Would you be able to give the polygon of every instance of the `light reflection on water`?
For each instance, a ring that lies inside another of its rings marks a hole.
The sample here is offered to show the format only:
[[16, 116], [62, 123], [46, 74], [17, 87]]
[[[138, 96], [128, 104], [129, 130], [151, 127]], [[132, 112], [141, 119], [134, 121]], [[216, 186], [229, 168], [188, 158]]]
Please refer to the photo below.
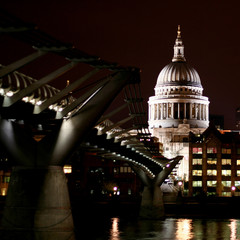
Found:
[[120, 239], [119, 236], [120, 235], [119, 230], [119, 225], [118, 227], [119, 222], [119, 218], [113, 218], [112, 221], [112, 226], [110, 232], [110, 239], [113, 240], [118, 240]]
[[237, 220], [235, 219], [231, 219], [231, 221], [229, 225], [229, 226], [231, 230], [230, 229], [231, 233], [231, 238], [232, 240], [237, 239], [237, 234], [240, 234], [238, 233], [237, 232]]
[[192, 219], [179, 219], [176, 223], [176, 239], [181, 240], [192, 239], [193, 235], [192, 228]]
[[168, 218], [164, 220], [155, 221], [149, 220], [139, 220], [131, 221], [118, 218], [112, 218], [111, 223], [107, 225], [109, 229], [105, 231], [106, 236], [100, 236], [95, 239], [101, 240], [105, 239], [112, 240], [159, 240], [163, 239], [170, 240], [189, 240], [193, 239], [202, 240], [226, 239], [231, 240], [240, 240], [240, 219], [200, 219]]

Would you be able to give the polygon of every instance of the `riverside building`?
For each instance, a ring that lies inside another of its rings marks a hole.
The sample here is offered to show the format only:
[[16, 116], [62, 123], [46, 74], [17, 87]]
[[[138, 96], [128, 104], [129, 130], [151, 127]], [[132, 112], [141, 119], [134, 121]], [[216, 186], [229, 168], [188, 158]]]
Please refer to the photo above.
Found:
[[212, 125], [202, 134], [198, 136], [190, 134], [189, 163], [189, 196], [195, 196], [201, 194], [208, 196], [240, 196], [240, 138], [239, 131], [218, 130]]

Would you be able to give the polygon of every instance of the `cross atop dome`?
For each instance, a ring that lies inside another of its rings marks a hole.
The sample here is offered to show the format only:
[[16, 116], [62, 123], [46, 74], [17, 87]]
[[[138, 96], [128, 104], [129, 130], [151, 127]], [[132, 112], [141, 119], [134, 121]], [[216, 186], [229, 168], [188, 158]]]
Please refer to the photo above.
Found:
[[181, 38], [181, 34], [180, 25], [178, 25], [177, 38], [180, 39]]
[[181, 38], [181, 34], [180, 25], [178, 25], [177, 36], [174, 47], [174, 55], [172, 61], [173, 62], [185, 62], [186, 60], [184, 56], [184, 46]]

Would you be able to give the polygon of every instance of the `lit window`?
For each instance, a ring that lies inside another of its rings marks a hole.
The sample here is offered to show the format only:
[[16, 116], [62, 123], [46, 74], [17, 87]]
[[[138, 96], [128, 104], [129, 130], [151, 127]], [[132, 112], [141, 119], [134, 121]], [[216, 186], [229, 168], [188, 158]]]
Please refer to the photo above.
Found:
[[215, 158], [208, 158], [207, 160], [207, 164], [212, 165], [216, 165], [217, 163], [217, 159]]
[[217, 148], [215, 147], [211, 147], [207, 148], [207, 153], [217, 153]]
[[3, 181], [3, 183], [9, 183], [10, 181], [10, 176], [4, 176]]
[[217, 176], [217, 170], [208, 169], [207, 171], [207, 175], [210, 176]]
[[132, 172], [131, 167], [120, 167], [120, 173], [128, 173]]
[[7, 188], [1, 188], [1, 192], [0, 190], [1, 196], [6, 196], [7, 192]]
[[202, 181], [193, 181], [192, 184], [193, 187], [202, 187]]
[[202, 176], [202, 170], [193, 170], [193, 176]]
[[225, 187], [231, 187], [231, 181], [222, 181], [222, 185]]
[[237, 176], [240, 176], [240, 170], [237, 170]]
[[202, 154], [202, 148], [193, 147], [195, 148], [192, 149], [192, 153], [195, 154]]
[[119, 172], [119, 168], [116, 167], [114, 168], [113, 169], [114, 174], [118, 174]]
[[231, 170], [222, 170], [222, 176], [231, 176]]
[[73, 173], [72, 172], [72, 166], [70, 165], [64, 165], [63, 170], [65, 174]]
[[202, 165], [202, 159], [193, 159], [193, 165]]
[[238, 159], [236, 164], [239, 165], [240, 165], [240, 159]]
[[222, 159], [222, 165], [231, 165], [231, 159]]
[[222, 148], [222, 154], [231, 154], [231, 149], [229, 148]]
[[217, 181], [207, 181], [207, 186], [210, 187], [216, 187], [217, 183]]
[[238, 189], [240, 186], [240, 181], [235, 181], [235, 185]]
[[222, 192], [222, 196], [231, 196], [231, 192]]
[[216, 192], [207, 192], [207, 196], [216, 196]]

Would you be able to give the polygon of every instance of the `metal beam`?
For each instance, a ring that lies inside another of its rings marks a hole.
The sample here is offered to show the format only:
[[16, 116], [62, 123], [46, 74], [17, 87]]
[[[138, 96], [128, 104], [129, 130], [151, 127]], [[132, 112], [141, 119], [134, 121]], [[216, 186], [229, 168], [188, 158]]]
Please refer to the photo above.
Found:
[[97, 124], [97, 125], [106, 120], [107, 119], [108, 119], [123, 109], [129, 105], [126, 103], [122, 105], [118, 108], [112, 111], [108, 114], [104, 116], [101, 117]]
[[114, 138], [120, 135], [127, 133], [132, 130], [137, 128], [133, 127], [135, 126], [131, 127], [127, 129], [117, 132], [113, 133], [114, 134], [109, 134], [107, 138], [108, 139]]
[[58, 93], [53, 96], [45, 101], [40, 105], [39, 106], [35, 105], [34, 109], [34, 113], [37, 114], [41, 112], [47, 108], [51, 105], [58, 101], [68, 94], [70, 92], [75, 89], [81, 84], [95, 74], [100, 70], [98, 69], [94, 69], [94, 70], [88, 73], [82, 77], [75, 81], [71, 84], [62, 90]]
[[67, 64], [51, 73], [37, 81], [33, 83], [27, 87], [18, 92], [12, 96], [10, 97], [5, 96], [4, 99], [3, 106], [6, 107], [10, 106], [16, 102], [20, 100], [24, 97], [30, 94], [34, 91], [38, 89], [40, 87], [48, 83], [49, 82], [65, 73], [74, 67], [77, 63], [75, 63], [71, 62]]
[[124, 123], [132, 119], [133, 118], [135, 117], [131, 115], [131, 116], [128, 117], [110, 126], [106, 127], [102, 130], [99, 130], [98, 135], [100, 135], [104, 134], [108, 131], [114, 128], [118, 127]]
[[83, 106], [84, 103], [83, 102], [90, 97], [99, 91], [104, 85], [110, 81], [112, 77], [110, 76], [109, 76], [104, 79], [104, 80], [99, 83], [86, 93], [82, 95], [82, 96], [77, 99], [72, 103], [64, 108], [61, 112], [57, 112], [56, 119], [60, 119], [67, 115], [67, 114], [75, 109], [75, 108]]
[[155, 183], [157, 186], [161, 186], [161, 185], [171, 172], [183, 157], [182, 156], [178, 156], [171, 160], [174, 160], [170, 162], [169, 161], [168, 167], [166, 164], [166, 167], [156, 176], [156, 180]]
[[52, 136], [48, 135], [39, 142], [38, 144], [47, 151], [47, 153], [51, 159], [48, 164], [54, 165], [63, 163], [69, 156], [73, 150], [77, 148], [82, 140], [95, 125], [97, 121], [103, 113], [112, 102], [113, 100], [126, 84], [128, 84], [132, 77], [133, 73], [129, 71], [122, 71], [117, 73], [109, 79], [106, 79], [106, 82], [97, 93], [72, 117], [68, 119], [63, 121], [60, 129], [58, 132], [54, 132]]
[[117, 138], [117, 140], [122, 141], [124, 141], [129, 140], [134, 138], [137, 139], [137, 135], [130, 135], [127, 137]]
[[6, 66], [1, 69], [0, 70], [0, 78], [1, 78], [11, 73], [12, 72], [17, 70], [27, 64], [33, 61], [39, 57], [47, 53], [42, 51], [38, 51], [31, 54], [13, 63]]

